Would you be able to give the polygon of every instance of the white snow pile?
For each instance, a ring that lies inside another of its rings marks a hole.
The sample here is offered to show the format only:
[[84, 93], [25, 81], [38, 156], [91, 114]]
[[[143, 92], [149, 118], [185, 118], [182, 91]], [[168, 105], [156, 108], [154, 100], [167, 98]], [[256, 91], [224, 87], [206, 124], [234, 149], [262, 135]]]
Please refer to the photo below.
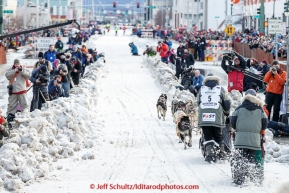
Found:
[[242, 100], [243, 98], [240, 92], [236, 90], [232, 90], [231, 92], [227, 93], [227, 95], [229, 99], [231, 102], [231, 107], [230, 112], [233, 113], [237, 107], [241, 105], [242, 104]]
[[265, 157], [265, 161], [268, 162], [276, 162], [285, 163], [289, 163], [289, 145], [280, 145], [273, 141], [273, 133], [269, 130], [267, 128], [266, 132], [266, 136], [265, 151], [266, 152]]
[[52, 167], [52, 162], [73, 156], [75, 152], [85, 149], [82, 156], [80, 154], [82, 160], [94, 159], [95, 155], [90, 152], [90, 148], [96, 145], [98, 138], [96, 127], [95, 116], [98, 93], [98, 89], [96, 86], [102, 71], [102, 64], [97, 63], [87, 67], [88, 73], [85, 79], [81, 79], [79, 86], [73, 88], [72, 93], [69, 98], [61, 98], [47, 103], [47, 107], [41, 110], [36, 110], [30, 113], [18, 113], [13, 124], [13, 129], [8, 139], [4, 141], [4, 144], [0, 150], [0, 185], [10, 191], [14, 191], [20, 188], [24, 185], [28, 185], [41, 178], [45, 177], [48, 173], [54, 169], [61, 169], [62, 165], [55, 168]]
[[152, 75], [158, 85], [167, 93], [168, 97], [170, 100], [175, 99], [185, 102], [189, 100], [195, 101], [196, 100], [194, 96], [191, 92], [187, 90], [183, 90], [181, 91], [178, 89], [176, 89], [176, 86], [181, 86], [181, 85], [178, 81], [178, 80], [175, 76], [175, 71], [171, 69], [168, 65], [160, 61], [160, 60], [156, 58], [146, 57], [148, 58], [144, 58], [144, 62], [148, 67], [152, 73]]

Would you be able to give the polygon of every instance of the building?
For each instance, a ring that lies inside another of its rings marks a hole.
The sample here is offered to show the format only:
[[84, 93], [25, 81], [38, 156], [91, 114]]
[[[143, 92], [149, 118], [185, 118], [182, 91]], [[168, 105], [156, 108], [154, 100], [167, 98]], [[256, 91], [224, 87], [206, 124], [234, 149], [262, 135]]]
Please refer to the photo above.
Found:
[[17, 0], [4, 0], [3, 3], [3, 11], [6, 10], [12, 11], [11, 10], [13, 11], [12, 15], [11, 13], [7, 14], [5, 13], [3, 14], [3, 18], [4, 28], [9, 27], [17, 27], [12, 25], [15, 25], [15, 21], [17, 6]]
[[[37, 10], [39, 13], [39, 26], [41, 26], [62, 22], [69, 19], [74, 19], [74, 18], [78, 20], [78, 22], [82, 21], [82, 0], [18, 0], [17, 9], [17, 18], [23, 18], [23, 22], [24, 24], [27, 19], [26, 23], [27, 23], [32, 27], [37, 26]], [[39, 4], [39, 8], [37, 8], [37, 1]], [[28, 3], [30, 6], [26, 7]]]

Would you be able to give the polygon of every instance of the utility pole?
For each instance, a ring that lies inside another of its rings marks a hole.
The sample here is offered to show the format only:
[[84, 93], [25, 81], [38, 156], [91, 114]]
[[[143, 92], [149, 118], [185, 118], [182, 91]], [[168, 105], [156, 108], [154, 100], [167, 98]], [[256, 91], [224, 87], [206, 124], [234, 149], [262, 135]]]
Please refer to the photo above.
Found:
[[231, 4], [231, 15], [232, 17], [233, 5], [233, 4]]
[[264, 4], [264, 0], [261, 0], [260, 15], [260, 32], [264, 34], [265, 35], [264, 23], [265, 21], [265, 12], [264, 7], [265, 9]]
[[38, 29], [39, 25], [39, 0], [36, 0], [36, 26]]
[[[62, 9], [61, 3], [60, 0], [58, 0], [58, 5], [59, 3], [58, 10], [58, 23], [60, 23], [60, 9]], [[62, 13], [62, 10], [61, 11]]]
[[[24, 29], [26, 29], [27, 25], [27, 14], [28, 13], [24, 12], [23, 23], [24, 27], [23, 25]], [[27, 0], [24, 0], [24, 8], [25, 6], [28, 10], [27, 4]], [[2, 10], [2, 12], [3, 12], [3, 11]]]

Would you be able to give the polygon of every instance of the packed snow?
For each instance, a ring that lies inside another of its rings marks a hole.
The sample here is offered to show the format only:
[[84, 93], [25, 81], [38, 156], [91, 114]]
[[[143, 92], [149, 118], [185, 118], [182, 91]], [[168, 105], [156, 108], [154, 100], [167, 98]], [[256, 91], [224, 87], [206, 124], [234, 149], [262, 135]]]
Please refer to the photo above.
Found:
[[[65, 192], [69, 193], [98, 191], [105, 192], [110, 190], [96, 190], [97, 185], [114, 184], [179, 185], [198, 185], [199, 190], [165, 190], [169, 192], [247, 192], [276, 192], [280, 182], [288, 177], [289, 149], [288, 145], [280, 145], [272, 140], [273, 136], [271, 132], [266, 132], [267, 141], [266, 146], [265, 180], [263, 186], [259, 187], [252, 184], [240, 188], [231, 183], [230, 163], [211, 165], [204, 161], [199, 148], [199, 141], [200, 135], [194, 132], [192, 147], [184, 150], [176, 135], [175, 124], [169, 110], [165, 121], [157, 119], [156, 102], [161, 93], [166, 93], [169, 97], [167, 105], [169, 106], [172, 99], [176, 98], [183, 101], [195, 99], [190, 92], [176, 90], [175, 86], [179, 85], [171, 68], [160, 62], [158, 58], [150, 58], [139, 56], [131, 56], [128, 43], [134, 41], [139, 48], [139, 54], [146, 44], [155, 44], [156, 40], [143, 39], [127, 36], [115, 36], [111, 33], [96, 40], [91, 40], [88, 47], [97, 45], [98, 50], [106, 53], [106, 63], [98, 62], [88, 68], [88, 73], [79, 86], [72, 90], [71, 98], [62, 98], [48, 103], [47, 107], [41, 111], [37, 110], [31, 113], [18, 113], [15, 121], [14, 128], [9, 138], [5, 139], [4, 145], [0, 150], [0, 192]], [[209, 69], [217, 74], [223, 73], [219, 66], [206, 66], [198, 62], [195, 67]], [[230, 97], [233, 103], [233, 111], [241, 102], [241, 97], [236, 93], [232, 93]], [[134, 192], [158, 192], [161, 190], [134, 190]], [[128, 190], [113, 190], [117, 192], [128, 192]]]

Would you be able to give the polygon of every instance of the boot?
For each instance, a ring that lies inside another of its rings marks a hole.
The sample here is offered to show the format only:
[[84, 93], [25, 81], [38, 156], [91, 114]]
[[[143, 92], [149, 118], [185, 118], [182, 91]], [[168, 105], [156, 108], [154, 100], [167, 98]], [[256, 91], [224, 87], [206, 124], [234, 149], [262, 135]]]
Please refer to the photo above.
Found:
[[208, 163], [215, 162], [216, 162], [215, 150], [214, 146], [214, 142], [210, 142], [206, 144], [205, 147], [205, 161], [210, 162]]
[[225, 144], [223, 143], [221, 143], [219, 149], [219, 159], [221, 160], [225, 160], [227, 158], [227, 154], [225, 150]]

